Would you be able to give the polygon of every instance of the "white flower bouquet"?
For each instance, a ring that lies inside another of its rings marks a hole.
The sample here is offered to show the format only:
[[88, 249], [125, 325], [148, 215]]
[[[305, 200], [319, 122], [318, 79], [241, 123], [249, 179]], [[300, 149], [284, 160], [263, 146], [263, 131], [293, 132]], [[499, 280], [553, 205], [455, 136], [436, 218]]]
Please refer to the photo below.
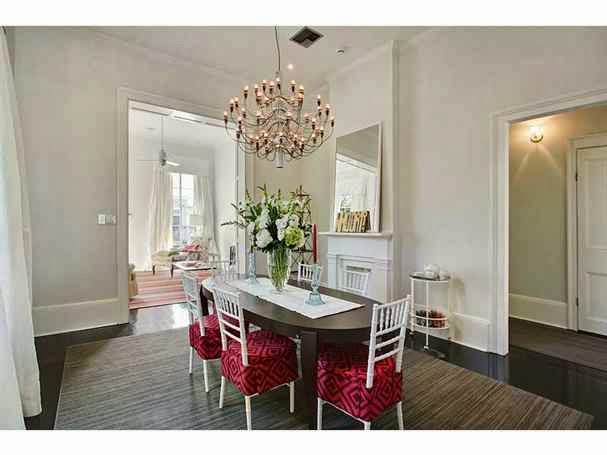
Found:
[[255, 202], [248, 193], [244, 202], [240, 203], [238, 207], [239, 221], [231, 223], [247, 229], [254, 247], [268, 254], [268, 271], [275, 288], [279, 291], [283, 290], [289, 276], [291, 266], [290, 262], [291, 251], [302, 248], [307, 238], [310, 234], [311, 226], [304, 223], [300, 216], [302, 211], [301, 200], [291, 195], [287, 198], [283, 198], [281, 192], [270, 194], [265, 185], [259, 188], [263, 197], [260, 202]]

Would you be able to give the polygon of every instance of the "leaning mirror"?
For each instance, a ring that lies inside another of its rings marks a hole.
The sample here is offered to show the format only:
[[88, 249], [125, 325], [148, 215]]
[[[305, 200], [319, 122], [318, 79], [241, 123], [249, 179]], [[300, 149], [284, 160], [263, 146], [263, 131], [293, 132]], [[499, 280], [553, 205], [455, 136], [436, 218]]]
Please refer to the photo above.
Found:
[[339, 228], [344, 220], [349, 218], [343, 215], [354, 212], [356, 214], [367, 212], [368, 221], [365, 228], [353, 229], [358, 232], [364, 231], [379, 232], [380, 226], [381, 153], [381, 125], [378, 124], [343, 136], [337, 137], [336, 142], [333, 215], [334, 231], [350, 232], [354, 230]]

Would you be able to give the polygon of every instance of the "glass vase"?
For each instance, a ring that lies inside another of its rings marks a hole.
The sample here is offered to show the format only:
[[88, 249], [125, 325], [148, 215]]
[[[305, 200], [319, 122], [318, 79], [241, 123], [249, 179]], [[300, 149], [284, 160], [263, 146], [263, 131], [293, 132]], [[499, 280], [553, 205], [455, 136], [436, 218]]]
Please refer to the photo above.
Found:
[[248, 255], [248, 279], [247, 281], [251, 284], [257, 284], [256, 269], [256, 259], [255, 252], [252, 248]]
[[274, 287], [277, 292], [283, 292], [289, 278], [291, 267], [291, 250], [284, 248], [277, 248], [267, 253], [267, 259], [268, 273], [271, 281]]

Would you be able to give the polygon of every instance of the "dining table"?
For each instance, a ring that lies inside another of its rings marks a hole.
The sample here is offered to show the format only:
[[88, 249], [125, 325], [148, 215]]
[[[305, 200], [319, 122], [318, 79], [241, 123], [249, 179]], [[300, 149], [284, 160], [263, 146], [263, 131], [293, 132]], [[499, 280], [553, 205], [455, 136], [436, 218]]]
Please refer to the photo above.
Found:
[[[359, 304], [356, 308], [347, 311], [318, 318], [311, 318], [273, 303], [265, 299], [263, 295], [257, 296], [239, 289], [239, 298], [245, 320], [263, 329], [299, 340], [300, 349], [304, 398], [297, 400], [303, 405], [303, 412], [310, 429], [316, 429], [316, 417], [317, 395], [316, 390], [317, 368], [317, 359], [320, 346], [324, 343], [358, 343], [369, 340], [373, 304], [380, 303], [367, 297], [331, 288], [320, 286], [320, 294]], [[210, 304], [213, 300], [212, 286], [224, 286], [230, 289], [230, 281], [247, 278], [239, 275], [224, 280], [219, 276], [202, 280], [200, 291], [203, 315], [208, 315]], [[310, 283], [290, 279], [287, 284], [311, 291]]]

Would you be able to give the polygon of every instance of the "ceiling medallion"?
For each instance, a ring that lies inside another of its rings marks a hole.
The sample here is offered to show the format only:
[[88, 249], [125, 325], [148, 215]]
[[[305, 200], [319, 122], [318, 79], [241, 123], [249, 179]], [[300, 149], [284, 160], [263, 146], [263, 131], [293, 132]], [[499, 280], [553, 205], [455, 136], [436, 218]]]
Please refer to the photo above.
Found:
[[284, 167], [284, 162], [302, 158], [314, 152], [329, 138], [333, 131], [335, 119], [331, 114], [330, 104], [323, 105], [320, 94], [316, 100], [316, 113], [303, 113], [304, 87], [293, 80], [286, 84], [281, 79], [281, 61], [277, 27], [274, 27], [278, 62], [278, 69], [274, 80], [264, 80], [254, 85], [252, 92], [247, 85], [243, 88], [242, 98], [236, 97], [230, 99], [228, 109], [224, 114], [224, 121], [227, 133], [236, 141], [240, 150], [274, 162], [278, 168]]

